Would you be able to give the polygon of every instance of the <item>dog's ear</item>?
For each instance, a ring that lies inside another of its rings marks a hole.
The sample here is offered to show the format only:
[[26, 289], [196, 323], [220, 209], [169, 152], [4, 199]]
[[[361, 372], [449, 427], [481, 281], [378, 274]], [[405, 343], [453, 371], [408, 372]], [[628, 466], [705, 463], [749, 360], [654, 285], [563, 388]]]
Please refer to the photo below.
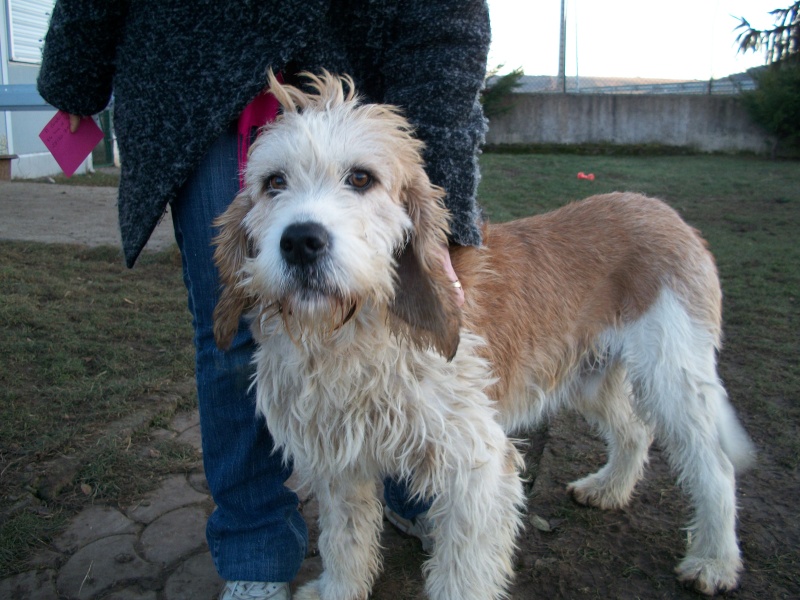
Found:
[[213, 330], [216, 343], [221, 350], [228, 350], [237, 331], [241, 315], [252, 306], [252, 299], [248, 297], [240, 284], [244, 264], [249, 255], [249, 244], [243, 222], [252, 205], [249, 195], [243, 192], [237, 196], [224, 213], [215, 219], [214, 224], [220, 230], [213, 240], [214, 247], [214, 261], [217, 267], [221, 286], [221, 293], [213, 314], [214, 321]]
[[447, 252], [448, 213], [442, 202], [445, 191], [431, 184], [421, 165], [415, 165], [413, 175], [402, 189], [402, 199], [413, 225], [409, 241], [398, 255], [397, 280], [394, 301], [390, 304], [391, 325], [394, 330], [405, 335], [418, 346], [423, 348], [432, 347], [450, 361], [458, 349], [461, 314], [455, 290], [444, 269], [443, 254]]

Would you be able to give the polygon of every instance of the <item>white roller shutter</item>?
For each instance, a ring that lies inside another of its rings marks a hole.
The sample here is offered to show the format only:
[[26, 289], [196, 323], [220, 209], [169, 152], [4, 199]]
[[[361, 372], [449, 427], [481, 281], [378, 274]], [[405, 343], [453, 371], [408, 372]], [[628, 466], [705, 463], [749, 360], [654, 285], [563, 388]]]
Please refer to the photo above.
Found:
[[10, 53], [10, 60], [20, 62], [37, 64], [41, 62], [41, 52], [55, 0], [7, 0]]

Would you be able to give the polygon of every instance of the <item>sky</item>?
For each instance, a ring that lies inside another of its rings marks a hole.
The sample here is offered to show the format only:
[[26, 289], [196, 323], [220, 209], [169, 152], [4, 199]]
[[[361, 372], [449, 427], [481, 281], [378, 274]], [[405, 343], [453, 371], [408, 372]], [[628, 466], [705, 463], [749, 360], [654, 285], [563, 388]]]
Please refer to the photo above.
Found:
[[[790, 5], [790, 0], [670, 0], [666, 3], [647, 0], [566, 0], [567, 24], [566, 74], [601, 77], [633, 77], [679, 79], [700, 79], [719, 78], [764, 64], [763, 52], [737, 54], [736, 35], [737, 17], [743, 16], [754, 26], [762, 29], [772, 25], [773, 18], [768, 11]], [[492, 44], [489, 56], [489, 68], [503, 65], [502, 73], [521, 66], [527, 75], [556, 75], [558, 68], [559, 27], [561, 0], [488, 0], [492, 25]]]

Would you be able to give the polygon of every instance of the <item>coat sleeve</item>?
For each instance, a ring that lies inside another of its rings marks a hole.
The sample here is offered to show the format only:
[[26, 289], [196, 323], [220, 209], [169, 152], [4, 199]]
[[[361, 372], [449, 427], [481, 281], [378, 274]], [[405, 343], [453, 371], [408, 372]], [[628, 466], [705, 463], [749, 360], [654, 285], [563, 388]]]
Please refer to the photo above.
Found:
[[479, 101], [479, 95], [484, 83], [487, 56], [491, 37], [488, 8], [484, 0], [407, 0], [400, 4], [392, 42], [386, 50], [384, 75], [386, 87], [386, 101], [401, 106], [417, 129], [417, 135], [426, 145], [426, 169], [432, 181], [447, 191], [446, 203], [451, 213], [451, 240], [460, 245], [479, 245], [481, 241], [479, 224], [481, 217], [476, 201], [477, 186], [480, 178], [477, 159], [487, 126]]
[[81, 115], [90, 115], [103, 111], [111, 98], [117, 46], [123, 28], [128, 6], [128, 0], [58, 0], [54, 7], [43, 51], [42, 64], [37, 82], [39, 93], [51, 104], [69, 113]]

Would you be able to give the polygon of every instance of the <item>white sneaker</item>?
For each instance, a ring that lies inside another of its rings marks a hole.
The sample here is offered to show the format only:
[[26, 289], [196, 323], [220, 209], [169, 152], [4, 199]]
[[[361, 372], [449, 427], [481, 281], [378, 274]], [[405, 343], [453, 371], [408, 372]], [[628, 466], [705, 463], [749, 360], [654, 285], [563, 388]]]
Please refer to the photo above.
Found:
[[230, 581], [226, 583], [219, 596], [219, 600], [291, 600], [291, 595], [288, 583], [281, 582], [277, 583], [269, 582], [239, 581]]
[[401, 516], [392, 510], [388, 506], [384, 506], [384, 513], [387, 520], [396, 528], [404, 534], [415, 537], [420, 540], [424, 551], [429, 554], [433, 553], [434, 541], [432, 534], [432, 521], [427, 517], [427, 513], [423, 513], [411, 519], [407, 519]]

